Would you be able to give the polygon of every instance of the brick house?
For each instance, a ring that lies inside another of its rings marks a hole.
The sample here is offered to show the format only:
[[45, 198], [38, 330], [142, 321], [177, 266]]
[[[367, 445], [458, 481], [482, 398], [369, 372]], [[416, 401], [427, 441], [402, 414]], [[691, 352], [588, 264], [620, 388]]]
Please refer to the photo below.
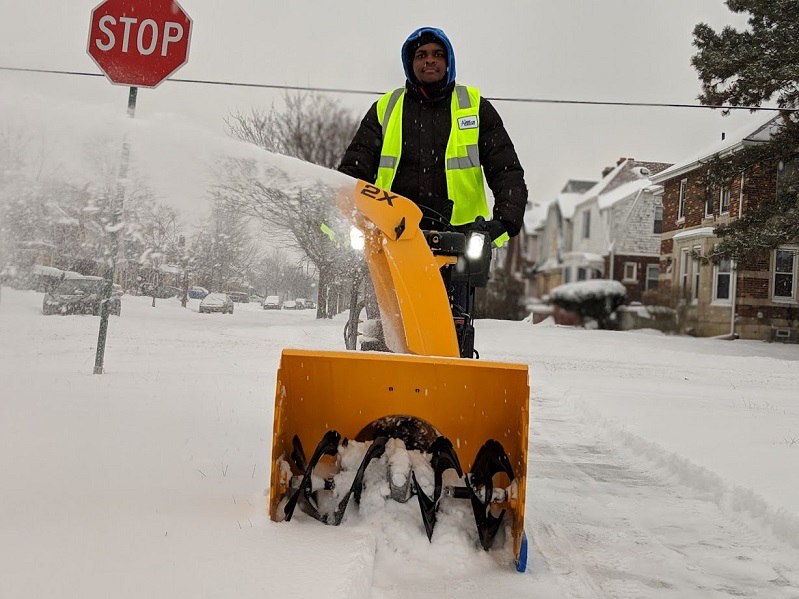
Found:
[[685, 308], [688, 331], [700, 336], [736, 335], [746, 339], [799, 338], [799, 243], [786, 246], [765, 254], [747, 270], [738, 269], [729, 261], [703, 264], [696, 255], [708, 255], [718, 241], [713, 232], [715, 227], [738, 218], [749, 208], [774, 199], [778, 174], [777, 167], [764, 166], [737, 174], [729, 184], [718, 189], [706, 190], [702, 180], [711, 159], [735, 152], [749, 145], [765, 142], [769, 139], [779, 117], [761, 118], [703, 151], [653, 176], [651, 181], [659, 186], [663, 211], [660, 265], [660, 285], [671, 289], [681, 297], [681, 306]]
[[574, 231], [571, 251], [563, 256], [564, 282], [601, 278], [620, 281], [628, 291], [625, 302], [640, 301], [644, 291], [658, 286], [661, 210], [650, 177], [672, 165], [666, 163], [639, 161], [629, 158], [620, 158], [615, 166], [606, 169], [600, 182], [584, 194], [574, 210]]

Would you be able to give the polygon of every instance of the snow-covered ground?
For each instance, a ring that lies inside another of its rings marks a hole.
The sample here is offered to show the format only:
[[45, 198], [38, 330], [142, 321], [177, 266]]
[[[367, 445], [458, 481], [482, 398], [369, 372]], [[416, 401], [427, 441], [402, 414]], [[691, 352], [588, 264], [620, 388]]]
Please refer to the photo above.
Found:
[[799, 346], [670, 337], [648, 332], [603, 332], [517, 322], [479, 321], [476, 343], [484, 359], [527, 363], [530, 367], [531, 421], [526, 528], [531, 542], [528, 572], [516, 574], [507, 548], [486, 553], [478, 548], [468, 507], [445, 504], [431, 545], [426, 541], [416, 503], [388, 505], [384, 513], [351, 506], [341, 527], [326, 527], [299, 512], [290, 523], [271, 523], [266, 514], [275, 377], [282, 347], [341, 349], [343, 320], [318, 321], [312, 311], [263, 311], [256, 305], [237, 304], [233, 315], [199, 315], [196, 300], [183, 310], [177, 301], [124, 296], [121, 318], [111, 318], [104, 375], [92, 375], [99, 318], [88, 316], [42, 316], [40, 293], [2, 288], [0, 308], [0, 598], [355, 597], [390, 598], [401, 597], [799, 597]]

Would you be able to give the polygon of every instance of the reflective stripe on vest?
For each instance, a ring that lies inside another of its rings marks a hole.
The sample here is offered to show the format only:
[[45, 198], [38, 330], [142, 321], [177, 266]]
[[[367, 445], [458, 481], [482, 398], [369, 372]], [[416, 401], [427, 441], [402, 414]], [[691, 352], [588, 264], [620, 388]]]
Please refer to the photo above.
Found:
[[[489, 219], [490, 213], [487, 203], [478, 146], [480, 94], [478, 88], [456, 85], [452, 95], [451, 114], [452, 123], [445, 154], [447, 192], [454, 205], [450, 224], [459, 225], [473, 222], [479, 215]], [[399, 88], [382, 96], [377, 104], [377, 115], [383, 131], [383, 140], [377, 178], [374, 184], [384, 189], [390, 189], [400, 160], [402, 147], [402, 117], [405, 88]]]

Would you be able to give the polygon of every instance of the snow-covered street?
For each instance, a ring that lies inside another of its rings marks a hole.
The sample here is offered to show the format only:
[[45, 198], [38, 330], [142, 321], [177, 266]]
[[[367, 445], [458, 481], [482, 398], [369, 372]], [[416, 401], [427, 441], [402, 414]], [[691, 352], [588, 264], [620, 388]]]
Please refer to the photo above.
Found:
[[344, 320], [315, 321], [313, 311], [265, 311], [255, 304], [236, 304], [234, 315], [198, 314], [196, 300], [183, 310], [177, 301], [123, 296], [121, 318], [111, 318], [104, 376], [92, 375], [99, 319], [89, 316], [42, 316], [42, 294], [3, 288], [0, 297], [0, 564], [0, 598], [187, 597], [447, 597], [526, 596], [554, 598], [633, 597], [799, 597], [799, 406], [799, 346], [670, 337], [649, 332], [623, 333], [495, 321], [478, 321], [477, 344], [484, 359], [529, 363], [532, 393], [526, 528], [531, 543], [528, 571], [516, 574], [509, 550], [479, 551], [469, 509], [445, 504], [431, 544], [427, 542], [415, 503], [387, 505], [382, 515], [351, 506], [340, 528], [326, 527], [300, 513], [289, 523], [273, 524], [266, 515], [275, 378], [282, 347], [341, 349]]
[[652, 462], [619, 449], [585, 424], [574, 421], [574, 415], [555, 399], [541, 399], [534, 422], [529, 466], [535, 491], [530, 495], [531, 533], [539, 552], [542, 567], [557, 577], [567, 597], [722, 597], [729, 596], [796, 597], [799, 581], [797, 555], [761, 531], [719, 506], [713, 490], [688, 486], [666, 468], [653, 468]]

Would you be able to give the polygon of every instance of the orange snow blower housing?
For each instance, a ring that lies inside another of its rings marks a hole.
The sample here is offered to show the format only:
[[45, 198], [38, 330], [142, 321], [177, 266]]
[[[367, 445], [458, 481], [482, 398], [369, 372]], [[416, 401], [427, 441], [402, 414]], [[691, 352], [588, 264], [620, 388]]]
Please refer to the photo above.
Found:
[[[453, 266], [458, 259], [451, 255], [435, 255], [430, 244], [431, 235], [418, 228], [423, 214], [412, 201], [359, 180], [354, 189], [341, 192], [336, 202], [341, 212], [364, 236], [364, 253], [376, 291], [385, 339], [392, 353], [382, 352], [283, 350], [278, 374], [275, 399], [269, 513], [273, 521], [288, 520], [297, 505], [324, 523], [339, 524], [351, 493], [347, 493], [333, 513], [321, 514], [312, 496], [322, 485], [316, 466], [331, 463], [343, 438], [362, 440], [365, 431], [372, 431], [371, 446], [350, 490], [359, 502], [364, 472], [370, 460], [381, 455], [389, 434], [378, 424], [398, 418], [419, 422], [435, 442], [421, 449], [431, 454], [436, 476], [434, 498], [423, 492], [414, 475], [405, 499], [416, 493], [419, 500], [428, 537], [432, 537], [438, 503], [449, 498], [471, 499], [481, 543], [488, 550], [504, 513], [508, 512], [518, 570], [526, 565], [526, 541], [523, 530], [527, 464], [529, 387], [527, 365], [462, 359], [452, 309], [441, 270]], [[443, 490], [442, 472], [454, 468], [464, 483]], [[302, 446], [322, 439], [309, 461]]]

